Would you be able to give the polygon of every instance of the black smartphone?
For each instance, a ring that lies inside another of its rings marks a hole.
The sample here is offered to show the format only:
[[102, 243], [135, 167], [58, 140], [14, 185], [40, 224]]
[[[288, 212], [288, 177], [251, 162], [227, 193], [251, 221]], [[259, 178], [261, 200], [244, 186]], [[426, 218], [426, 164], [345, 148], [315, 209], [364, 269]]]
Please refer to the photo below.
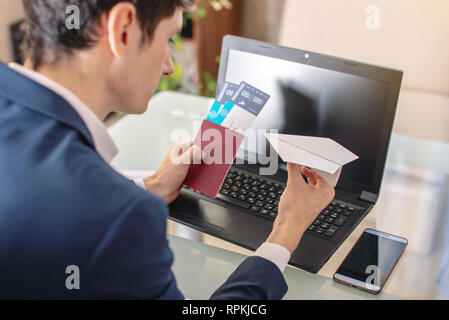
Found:
[[371, 229], [365, 229], [356, 243], [333, 276], [334, 281], [374, 294], [379, 294], [406, 247], [408, 243], [407, 239]]

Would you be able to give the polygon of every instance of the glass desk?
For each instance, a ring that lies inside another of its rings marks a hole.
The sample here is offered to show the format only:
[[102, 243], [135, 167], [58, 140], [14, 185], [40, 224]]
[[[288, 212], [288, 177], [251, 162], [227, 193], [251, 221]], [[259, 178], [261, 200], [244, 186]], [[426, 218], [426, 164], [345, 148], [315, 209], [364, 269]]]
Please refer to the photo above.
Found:
[[[449, 299], [449, 143], [422, 140], [400, 135], [393, 135], [387, 160], [386, 168], [379, 200], [373, 210], [351, 234], [323, 267], [317, 275], [289, 266], [284, 272], [290, 289], [285, 299], [389, 299], [401, 297], [416, 299]], [[169, 147], [176, 141], [172, 139], [182, 130], [193, 140], [202, 120], [206, 115], [212, 99], [173, 92], [163, 92], [154, 96], [146, 113], [138, 116], [127, 116], [111, 126], [109, 130], [120, 151], [113, 164], [117, 169], [153, 171], [158, 168]], [[212, 293], [250, 252], [244, 249], [170, 221], [168, 230], [171, 247], [175, 253], [175, 263], [173, 267], [180, 289], [189, 298], [207, 299]], [[374, 296], [333, 282], [331, 277], [365, 228], [372, 228], [405, 237], [409, 240], [409, 245], [392, 274], [380, 296]]]

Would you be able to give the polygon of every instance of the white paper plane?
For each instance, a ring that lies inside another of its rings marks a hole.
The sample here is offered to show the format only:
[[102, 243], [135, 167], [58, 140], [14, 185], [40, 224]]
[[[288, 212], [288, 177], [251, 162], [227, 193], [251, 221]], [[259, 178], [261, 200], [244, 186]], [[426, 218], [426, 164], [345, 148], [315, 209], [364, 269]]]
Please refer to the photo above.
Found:
[[265, 136], [284, 162], [289, 162], [312, 168], [331, 185], [335, 187], [339, 179], [341, 172], [343, 166], [359, 158], [359, 157], [344, 147], [333, 140], [328, 138], [267, 133], [265, 133]]

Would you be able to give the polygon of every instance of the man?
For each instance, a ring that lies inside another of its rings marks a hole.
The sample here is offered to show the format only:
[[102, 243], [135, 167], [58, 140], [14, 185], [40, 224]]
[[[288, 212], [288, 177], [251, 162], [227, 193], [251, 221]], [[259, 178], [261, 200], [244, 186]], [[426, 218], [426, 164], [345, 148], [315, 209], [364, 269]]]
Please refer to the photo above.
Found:
[[[182, 299], [170, 268], [173, 260], [166, 236], [167, 205], [177, 197], [192, 160], [201, 160], [201, 151], [194, 147], [176, 154], [177, 159], [166, 158], [154, 176], [133, 183], [108, 166], [117, 151], [101, 121], [113, 110], [134, 114], [144, 113], [161, 76], [173, 73], [169, 42], [181, 30], [183, 9], [188, 5], [182, 0], [136, 0], [130, 1], [108, 0], [73, 1], [69, 0], [23, 0], [28, 26], [25, 48], [26, 60], [25, 65], [0, 66], [0, 298], [77, 299], [105, 299], [126, 298], [149, 299]], [[213, 299], [281, 299], [287, 290], [282, 272], [306, 229], [318, 213], [333, 199], [334, 191], [324, 180], [308, 169], [288, 164], [289, 180], [279, 206], [279, 213], [267, 242], [245, 261], [213, 295]], [[66, 28], [66, 7], [77, 3], [80, 13], [80, 30]], [[79, 287], [68, 289], [66, 270], [78, 270], [80, 278]], [[301, 172], [308, 178], [307, 184], [302, 177]]]

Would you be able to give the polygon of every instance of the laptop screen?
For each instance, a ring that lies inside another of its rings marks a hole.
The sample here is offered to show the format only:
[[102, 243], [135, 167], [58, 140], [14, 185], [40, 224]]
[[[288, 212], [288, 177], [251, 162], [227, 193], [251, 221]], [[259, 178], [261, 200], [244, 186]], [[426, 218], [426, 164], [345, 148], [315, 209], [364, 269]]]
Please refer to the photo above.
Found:
[[[344, 167], [340, 179], [345, 179], [369, 186], [373, 184], [379, 155], [385, 156], [385, 152], [380, 152], [386, 127], [391, 89], [391, 83], [324, 68], [240, 50], [230, 49], [228, 53], [224, 80], [238, 84], [245, 81], [271, 95], [271, 98], [254, 123], [252, 129], [277, 129], [279, 133], [323, 137], [331, 138], [359, 156], [360, 158]], [[269, 145], [261, 132], [257, 145], [245, 143], [243, 147], [246, 154], [266, 152]], [[265, 141], [266, 147], [261, 147], [261, 141]], [[281, 169], [285, 170], [285, 165], [280, 165]]]

